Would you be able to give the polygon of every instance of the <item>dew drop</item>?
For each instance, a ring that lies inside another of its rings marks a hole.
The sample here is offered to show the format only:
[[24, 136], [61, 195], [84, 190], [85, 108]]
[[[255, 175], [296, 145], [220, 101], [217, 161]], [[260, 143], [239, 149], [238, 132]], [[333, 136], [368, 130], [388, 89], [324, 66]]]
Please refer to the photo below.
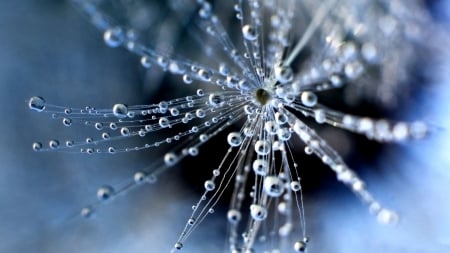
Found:
[[233, 209], [230, 209], [227, 213], [227, 218], [230, 223], [234, 224], [238, 223], [241, 219], [241, 212], [237, 210]]
[[287, 128], [281, 128], [277, 130], [277, 135], [279, 140], [282, 141], [286, 141], [290, 139], [292, 134], [291, 133], [289, 129]]
[[236, 132], [232, 132], [228, 134], [227, 138], [228, 144], [232, 147], [236, 147], [240, 145], [241, 145], [242, 141], [242, 137], [241, 137], [240, 133]]
[[199, 153], [199, 151], [197, 147], [190, 147], [188, 150], [189, 155], [193, 156], [197, 156]]
[[28, 104], [30, 109], [39, 112], [43, 112], [41, 111], [45, 110], [45, 101], [42, 97], [38, 96], [34, 96], [29, 99], [29, 103]]
[[116, 153], [116, 149], [113, 147], [108, 147], [108, 153], [112, 154]]
[[267, 175], [269, 167], [269, 163], [266, 160], [262, 159], [257, 159], [253, 162], [252, 167], [256, 175], [264, 176]]
[[269, 154], [270, 150], [270, 145], [269, 141], [263, 140], [259, 140], [255, 143], [254, 148], [257, 154], [261, 155], [265, 155]]
[[301, 100], [302, 104], [308, 107], [314, 107], [317, 103], [318, 100], [316, 94], [312, 92], [308, 91], [306, 91], [301, 93]]
[[205, 180], [204, 186], [206, 191], [213, 191], [215, 188], [215, 183], [211, 180], [207, 180], [206, 182]]
[[67, 140], [66, 143], [66, 147], [72, 147], [74, 145], [74, 141], [72, 140]]
[[217, 107], [221, 106], [223, 104], [224, 100], [224, 96], [221, 94], [211, 93], [213, 94], [210, 94], [209, 98], [209, 102], [212, 106]]
[[117, 128], [118, 128], [116, 123], [112, 122], [111, 122], [109, 126], [111, 130], [117, 130]]
[[40, 151], [42, 148], [42, 143], [38, 142], [34, 142], [32, 145], [32, 149], [35, 151]]
[[123, 118], [127, 117], [128, 110], [128, 106], [124, 104], [115, 104], [112, 110], [115, 117], [119, 118]]
[[192, 79], [190, 75], [186, 74], [182, 77], [184, 83], [187, 84], [191, 84], [193, 80]]
[[145, 55], [146, 56], [142, 56], [140, 62], [142, 66], [146, 68], [150, 68], [152, 65], [152, 63], [150, 57]]
[[242, 27], [242, 32], [245, 39], [251, 41], [255, 40], [257, 38], [257, 34], [255, 30], [252, 26], [247, 24]]
[[114, 189], [110, 186], [109, 185], [105, 185], [105, 186], [100, 187], [97, 192], [97, 198], [102, 201], [109, 200], [107, 199], [111, 198], [114, 193]]
[[278, 125], [273, 121], [266, 121], [264, 125], [264, 127], [267, 133], [271, 135], [275, 135], [277, 130], [278, 130]]
[[201, 79], [201, 80], [206, 81], [211, 81], [212, 75], [211, 71], [204, 69], [200, 69], [198, 72], [198, 74]]
[[179, 250], [183, 248], [183, 244], [181, 242], [177, 242], [176, 244], [175, 242], [174, 248], [177, 250]]
[[274, 67], [274, 71], [275, 79], [282, 84], [284, 84], [292, 81], [293, 79], [293, 73], [292, 69], [288, 66], [280, 65], [278, 65]]
[[80, 214], [81, 216], [85, 218], [89, 218], [92, 217], [93, 213], [93, 209], [90, 207], [85, 207], [81, 209]]
[[295, 242], [294, 246], [294, 250], [297, 252], [305, 252], [306, 248], [306, 243], [302, 241], [298, 241], [296, 242]]
[[125, 136], [129, 136], [130, 134], [130, 132], [129, 128], [125, 127], [122, 127], [120, 130], [121, 135], [127, 137]]
[[219, 71], [222, 75], [227, 76], [229, 75], [231, 71], [230, 72], [230, 68], [226, 64], [222, 63], [221, 65], [220, 63], [219, 70]]
[[279, 177], [273, 176], [266, 176], [264, 180], [263, 187], [264, 191], [268, 196], [273, 197], [277, 197], [281, 196], [284, 191], [283, 182]]
[[379, 223], [388, 225], [389, 224], [394, 224], [398, 223], [399, 219], [398, 214], [390, 210], [386, 209], [382, 209], [378, 212], [377, 217], [377, 219]]
[[49, 147], [52, 149], [56, 149], [58, 148], [60, 144], [58, 140], [50, 140], [49, 143]]
[[317, 123], [321, 124], [326, 122], [326, 115], [324, 110], [322, 109], [317, 109], [315, 110], [314, 111], [314, 117]]
[[64, 126], [71, 126], [72, 124], [72, 120], [69, 118], [63, 118], [62, 122]]
[[170, 108], [169, 111], [172, 116], [178, 116], [179, 114], [179, 110], [176, 108]]
[[197, 109], [196, 112], [196, 117], [200, 118], [204, 118], [206, 116], [205, 111], [204, 109]]
[[103, 128], [103, 123], [99, 122], [96, 122], [94, 126], [96, 129], [97, 130], [102, 130]]
[[164, 161], [167, 166], [171, 166], [175, 164], [178, 160], [178, 158], [175, 153], [171, 152], [164, 154]]
[[300, 182], [296, 181], [292, 181], [290, 184], [290, 187], [292, 191], [296, 192], [300, 190], [301, 190], [301, 186]]
[[261, 221], [265, 219], [266, 219], [267, 215], [267, 209], [263, 206], [256, 204], [252, 204], [250, 207], [250, 213], [252, 218], [257, 221]]
[[196, 95], [201, 97], [205, 95], [205, 93], [203, 89], [197, 89], [196, 93], [198, 94]]
[[135, 173], [133, 178], [135, 183], [139, 184], [144, 182], [146, 177], [146, 174], [143, 172], [138, 171], [138, 172]]
[[104, 33], [103, 37], [106, 44], [110, 47], [117, 47], [121, 45], [123, 43], [125, 39], [125, 35], [123, 29], [119, 27], [112, 27], [114, 28], [107, 29]]

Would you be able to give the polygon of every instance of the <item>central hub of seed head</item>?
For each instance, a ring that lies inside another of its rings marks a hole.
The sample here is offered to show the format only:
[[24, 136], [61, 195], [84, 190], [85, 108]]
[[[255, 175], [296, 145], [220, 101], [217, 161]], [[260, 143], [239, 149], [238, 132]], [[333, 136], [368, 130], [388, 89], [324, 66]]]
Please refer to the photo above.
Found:
[[270, 93], [267, 90], [260, 88], [256, 90], [254, 95], [255, 95], [256, 100], [263, 106], [267, 104], [271, 99], [272, 97]]

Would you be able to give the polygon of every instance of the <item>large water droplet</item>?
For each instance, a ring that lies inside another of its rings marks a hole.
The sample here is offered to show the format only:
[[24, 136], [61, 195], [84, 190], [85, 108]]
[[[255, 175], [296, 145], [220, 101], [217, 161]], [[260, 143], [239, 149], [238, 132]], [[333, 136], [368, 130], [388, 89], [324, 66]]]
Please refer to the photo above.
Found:
[[231, 132], [233, 133], [229, 133], [227, 137], [228, 144], [233, 147], [235, 147], [239, 146], [242, 142], [242, 138], [240, 134], [241, 133], [235, 132]]
[[113, 114], [118, 118], [123, 118], [127, 117], [128, 110], [128, 106], [124, 104], [115, 104], [113, 107]]
[[283, 182], [279, 177], [273, 176], [267, 176], [264, 180], [263, 186], [264, 192], [268, 195], [272, 197], [277, 197], [281, 196], [284, 191]]
[[42, 97], [36, 96], [34, 96], [29, 99], [29, 103], [28, 104], [30, 109], [38, 112], [42, 112], [45, 108], [45, 101]]
[[251, 41], [255, 40], [257, 38], [257, 34], [255, 29], [250, 25], [244, 25], [242, 28], [242, 32], [245, 39]]

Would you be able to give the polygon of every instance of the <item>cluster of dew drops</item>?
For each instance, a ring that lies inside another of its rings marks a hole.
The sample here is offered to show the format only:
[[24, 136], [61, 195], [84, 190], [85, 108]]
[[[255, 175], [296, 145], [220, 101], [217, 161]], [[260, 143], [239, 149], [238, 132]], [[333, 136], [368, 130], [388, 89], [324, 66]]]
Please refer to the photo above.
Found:
[[[309, 76], [309, 84], [299, 83], [298, 78], [289, 65], [292, 60], [288, 59], [284, 61], [279, 57], [267, 56], [267, 66], [258, 66], [258, 42], [261, 27], [242, 23], [242, 34], [247, 51], [242, 58], [232, 46], [226, 44], [225, 48], [230, 52], [232, 60], [244, 70], [242, 75], [232, 73], [229, 66], [221, 64], [218, 70], [170, 58], [140, 44], [133, 33], [124, 31], [122, 27], [111, 26], [97, 15], [94, 25], [103, 30], [105, 43], [111, 47], [123, 46], [129, 51], [141, 56], [141, 65], [147, 69], [154, 65], [172, 74], [181, 76], [184, 83], [189, 84], [195, 81], [210, 83], [220, 87], [221, 91], [208, 93], [199, 88], [195, 95], [160, 102], [156, 104], [129, 106], [118, 103], [108, 109], [82, 108], [70, 108], [49, 104], [42, 97], [36, 96], [29, 99], [29, 108], [35, 111], [50, 113], [52, 118], [61, 120], [63, 125], [71, 127], [74, 123], [92, 126], [102, 134], [99, 139], [89, 137], [82, 141], [67, 140], [63, 146], [59, 140], [50, 140], [47, 147], [38, 141], [31, 145], [34, 151], [58, 151], [90, 154], [127, 152], [154, 148], [186, 139], [183, 148], [166, 153], [161, 162], [135, 173], [132, 182], [118, 189], [108, 186], [101, 187], [96, 193], [99, 201], [82, 209], [81, 214], [88, 218], [104, 201], [143, 183], [154, 183], [158, 174], [175, 165], [186, 156], [198, 156], [200, 146], [232, 124], [244, 122], [240, 131], [228, 133], [227, 140], [230, 148], [217, 169], [212, 170], [213, 177], [204, 182], [205, 192], [193, 208], [193, 212], [174, 247], [175, 251], [181, 248], [190, 234], [207, 215], [213, 213], [215, 205], [234, 175], [236, 183], [234, 190], [236, 195], [226, 216], [231, 225], [230, 236], [231, 252], [237, 252], [241, 249], [251, 252], [261, 222], [265, 221], [269, 214], [268, 205], [272, 204], [270, 198], [276, 199], [285, 195], [286, 188], [294, 195], [278, 205], [280, 212], [288, 213], [288, 209], [297, 208], [303, 239], [296, 241], [293, 246], [295, 251], [304, 252], [309, 239], [306, 235], [300, 179], [297, 166], [293, 159], [288, 141], [295, 135], [305, 143], [305, 153], [316, 155], [336, 173], [338, 179], [351, 189], [383, 223], [392, 223], [398, 219], [396, 213], [385, 208], [369, 193], [363, 181], [321, 137], [286, 107], [314, 120], [320, 124], [324, 123], [364, 135], [371, 139], [383, 142], [402, 141], [409, 138], [423, 138], [429, 130], [424, 123], [391, 122], [385, 119], [378, 120], [342, 113], [325, 107], [319, 103], [316, 92], [343, 87], [345, 82], [358, 79], [364, 72], [363, 64], [354, 59], [361, 56], [367, 62], [373, 61], [376, 56], [375, 45], [367, 43], [359, 50], [353, 42], [340, 42], [339, 55], [333, 57], [341, 60], [340, 66], [330, 66], [330, 60], [322, 63], [323, 73], [315, 78]], [[117, 148], [108, 144], [112, 142], [136, 136], [145, 137], [150, 133], [171, 128], [178, 124], [190, 125], [189, 129], [142, 146]], [[246, 187], [245, 182], [250, 170], [254, 172], [256, 182], [251, 195], [253, 202], [249, 207], [250, 222], [245, 232], [241, 233], [246, 247], [238, 247], [237, 233], [241, 219], [242, 197], [238, 197]], [[198, 0], [198, 14], [205, 23], [216, 26], [205, 26], [206, 33], [222, 34], [209, 2]], [[279, 228], [280, 237], [288, 235], [293, 229], [293, 217], [287, 217], [288, 221]], [[273, 15], [272, 25], [284, 30], [279, 20], [286, 21], [281, 15]], [[235, 7], [239, 21], [243, 19], [242, 2]], [[284, 52], [286, 45], [276, 42], [273, 49]], [[281, 151], [281, 161], [275, 161], [274, 151]], [[326, 15], [319, 12], [312, 20], [324, 19]], [[92, 7], [84, 7], [90, 15], [96, 15]], [[328, 75], [327, 71], [333, 68], [340, 73]], [[119, 132], [111, 135], [106, 129]], [[270, 74], [265, 73], [264, 68], [270, 68]], [[246, 59], [250, 59], [251, 64], [246, 64]]]

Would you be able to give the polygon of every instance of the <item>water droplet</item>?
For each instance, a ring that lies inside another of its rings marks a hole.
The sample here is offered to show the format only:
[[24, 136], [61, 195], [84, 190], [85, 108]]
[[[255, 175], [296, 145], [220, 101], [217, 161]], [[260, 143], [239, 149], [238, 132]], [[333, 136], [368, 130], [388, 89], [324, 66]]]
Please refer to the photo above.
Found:
[[315, 110], [314, 111], [314, 117], [317, 123], [321, 124], [326, 122], [326, 115], [324, 110], [322, 109], [317, 109]]
[[308, 107], [314, 107], [317, 103], [318, 100], [316, 94], [312, 92], [308, 91], [306, 91], [301, 93], [301, 100], [302, 104]]
[[139, 184], [144, 182], [146, 177], [146, 174], [143, 172], [138, 171], [138, 172], [135, 173], [133, 178], [135, 182], [135, 183]]
[[145, 55], [146, 56], [142, 56], [140, 61], [142, 66], [146, 68], [150, 68], [152, 66], [152, 62], [150, 57]]
[[188, 150], [189, 155], [193, 156], [197, 156], [199, 153], [199, 151], [197, 147], [190, 147]]
[[178, 158], [175, 153], [171, 152], [164, 154], [164, 161], [167, 166], [171, 166], [175, 164], [178, 160]]
[[204, 19], [207, 19], [211, 17], [212, 13], [212, 9], [211, 5], [207, 2], [203, 2], [202, 6], [199, 10], [199, 16]]
[[38, 142], [34, 142], [32, 145], [32, 149], [35, 151], [40, 151], [42, 148], [42, 143]]
[[269, 141], [265, 140], [259, 140], [255, 143], [254, 148], [257, 154], [261, 155], [265, 155], [269, 154], [271, 145], [270, 145]]
[[126, 127], [122, 127], [120, 130], [121, 135], [124, 136], [128, 136], [130, 135], [130, 131], [129, 128]]
[[222, 63], [221, 65], [220, 63], [219, 70], [219, 71], [222, 75], [227, 76], [229, 75], [231, 71], [230, 70], [229, 66], [224, 63]]
[[57, 140], [50, 140], [49, 143], [49, 147], [52, 149], [57, 149], [59, 146], [59, 141]]
[[72, 140], [67, 140], [66, 143], [66, 147], [72, 147], [74, 145], [74, 141]]
[[212, 75], [211, 71], [204, 69], [200, 69], [198, 72], [199, 77], [204, 81], [211, 81]]
[[193, 83], [191, 82], [193, 81], [191, 76], [187, 74], [184, 74], [182, 78], [184, 83], [189, 84]]
[[278, 177], [274, 176], [269, 176], [265, 177], [263, 185], [264, 192], [269, 196], [273, 197], [277, 197], [281, 196], [284, 191], [283, 181]]
[[102, 201], [109, 200], [107, 199], [111, 198], [114, 193], [114, 189], [110, 186], [109, 185], [105, 185], [105, 186], [100, 187], [97, 192], [97, 198]]
[[275, 114], [275, 118], [276, 122], [280, 125], [287, 123], [288, 119], [286, 115], [285, 114], [280, 112], [276, 112]]
[[206, 182], [205, 180], [204, 186], [206, 191], [213, 191], [215, 188], [215, 183], [211, 180], [207, 180]]
[[89, 218], [92, 217], [93, 213], [93, 209], [90, 207], [85, 207], [81, 209], [80, 214], [81, 216], [85, 218]]
[[357, 79], [363, 73], [364, 69], [363, 65], [358, 61], [352, 61], [354, 62], [347, 63], [344, 68], [344, 72], [347, 78], [351, 80]]
[[287, 128], [281, 128], [277, 130], [277, 136], [280, 141], [286, 141], [290, 139], [292, 134], [291, 135], [291, 131]]
[[242, 32], [245, 39], [251, 41], [255, 40], [257, 38], [257, 34], [255, 29], [252, 26], [247, 24], [242, 27]]
[[176, 244], [175, 242], [174, 248], [177, 250], [179, 250], [183, 248], [183, 244], [181, 242], [177, 242]]
[[113, 147], [108, 147], [108, 153], [112, 154], [116, 153], [116, 149]]
[[196, 95], [201, 97], [205, 95], [205, 93], [203, 89], [197, 89], [196, 93], [198, 94]]
[[306, 248], [306, 243], [302, 241], [298, 241], [296, 242], [295, 242], [294, 246], [294, 250], [297, 252], [305, 252]]
[[227, 138], [228, 144], [232, 147], [236, 147], [240, 145], [241, 145], [242, 141], [242, 137], [241, 137], [240, 133], [236, 132], [232, 132], [228, 134]]
[[112, 109], [114, 116], [116, 116], [118, 118], [123, 118], [127, 117], [128, 110], [128, 106], [124, 104], [115, 104]]
[[293, 79], [293, 73], [292, 69], [288, 66], [280, 65], [278, 65], [274, 67], [274, 71], [275, 79], [282, 84], [284, 84], [292, 81]]
[[398, 223], [399, 219], [398, 214], [390, 210], [384, 208], [380, 210], [377, 215], [377, 219], [379, 223], [388, 225], [389, 224], [394, 224]]
[[178, 116], [179, 114], [179, 110], [176, 108], [170, 108], [169, 111], [172, 116]]
[[230, 209], [227, 213], [227, 218], [230, 223], [234, 224], [238, 223], [241, 219], [241, 212], [237, 210], [233, 209]]
[[116, 123], [112, 122], [111, 122], [109, 126], [111, 130], [117, 130], [117, 128], [118, 128]]
[[108, 29], [104, 32], [104, 36], [103, 37], [106, 44], [111, 47], [117, 47], [121, 45], [124, 41], [125, 39], [125, 35], [123, 29], [119, 27], [115, 27]]
[[45, 110], [45, 101], [42, 97], [36, 96], [34, 96], [29, 99], [29, 103], [28, 104], [30, 109], [39, 112], [43, 112], [41, 111]]
[[253, 162], [252, 167], [256, 175], [264, 176], [267, 175], [269, 167], [269, 163], [266, 160], [262, 159], [257, 159]]
[[295, 192], [299, 191], [300, 189], [301, 191], [301, 186], [300, 182], [296, 181], [292, 181], [290, 184], [291, 190]]
[[256, 204], [252, 204], [250, 207], [250, 213], [253, 219], [257, 221], [262, 221], [262, 220], [266, 219], [267, 215], [267, 209], [263, 206]]
[[209, 102], [212, 106], [217, 107], [221, 106], [223, 104], [224, 100], [224, 96], [221, 94], [213, 93], [211, 94], [210, 94], [209, 98]]
[[273, 121], [266, 121], [264, 125], [264, 128], [269, 135], [275, 135], [277, 130], [278, 130], [278, 125]]
[[96, 129], [97, 130], [102, 130], [103, 128], [103, 123], [99, 122], [96, 122], [94, 126]]

